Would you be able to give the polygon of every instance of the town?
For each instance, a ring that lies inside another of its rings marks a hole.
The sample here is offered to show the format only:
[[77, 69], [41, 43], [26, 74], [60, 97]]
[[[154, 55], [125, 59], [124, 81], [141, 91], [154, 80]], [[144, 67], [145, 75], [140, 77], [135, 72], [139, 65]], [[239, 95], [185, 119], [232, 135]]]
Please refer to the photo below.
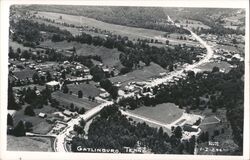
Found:
[[[149, 13], [154, 12], [154, 8], [140, 8], [147, 14], [141, 15], [134, 7], [109, 7], [119, 15], [120, 11], [129, 9], [132, 15], [143, 16], [148, 20], [133, 19], [127, 14], [120, 19], [108, 11], [106, 7], [101, 7], [96, 12], [95, 7], [74, 6], [51, 6], [47, 7], [36, 5], [24, 6], [15, 5], [10, 8], [8, 83], [7, 150], [70, 152], [98, 152], [110, 150], [114, 153], [136, 153], [214, 155], [241, 155], [243, 151], [243, 125], [244, 79], [245, 11], [240, 9], [222, 9], [222, 12], [200, 9], [200, 14], [208, 14], [207, 19], [192, 12], [191, 7], [180, 10], [176, 8], [165, 8], [163, 15], [159, 13], [160, 17], [152, 18]], [[190, 13], [188, 18], [183, 10]]]

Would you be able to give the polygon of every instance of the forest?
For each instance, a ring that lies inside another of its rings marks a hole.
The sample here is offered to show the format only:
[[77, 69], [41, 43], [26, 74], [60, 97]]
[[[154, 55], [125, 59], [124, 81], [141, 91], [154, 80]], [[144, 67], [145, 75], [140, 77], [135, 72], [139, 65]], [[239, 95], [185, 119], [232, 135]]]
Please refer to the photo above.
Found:
[[[240, 147], [242, 152], [243, 142], [243, 120], [244, 114], [243, 110], [244, 96], [244, 83], [241, 79], [244, 74], [244, 64], [239, 62], [237, 68], [233, 68], [230, 72], [226, 73], [220, 73], [218, 67], [214, 67], [212, 72], [206, 71], [202, 73], [195, 74], [192, 70], [187, 73], [187, 79], [185, 80], [183, 79], [178, 81], [177, 84], [163, 85], [162, 86], [153, 88], [153, 93], [155, 94], [155, 98], [145, 97], [140, 98], [142, 99], [135, 98], [131, 98], [122, 100], [119, 104], [123, 106], [130, 105], [130, 109], [134, 109], [143, 105], [150, 107], [154, 107], [155, 105], [167, 102], [173, 103], [177, 105], [181, 108], [185, 108], [186, 112], [190, 112], [189, 110], [211, 108], [212, 112], [216, 112], [220, 108], [225, 108], [227, 111], [227, 118], [230, 122], [232, 126], [235, 141]], [[205, 97], [209, 101], [207, 102], [201, 101], [201, 97]], [[148, 90], [144, 88], [143, 92], [147, 92]]]
[[170, 136], [166, 133], [165, 133], [161, 127], [159, 129], [150, 127], [145, 123], [137, 123], [123, 115], [121, 113], [116, 105], [112, 105], [105, 108], [100, 112], [100, 116], [96, 117], [91, 124], [89, 128], [88, 135], [88, 139], [80, 138], [83, 136], [76, 136], [73, 138], [71, 148], [73, 152], [77, 152], [77, 147], [79, 146], [89, 148], [95, 148], [118, 149], [122, 153], [126, 152], [125, 147], [133, 148], [134, 149], [138, 147], [137, 143], [140, 143], [140, 147], [146, 147], [149, 151], [153, 153], [164, 154], [168, 153], [171, 154], [182, 154], [180, 153], [189, 154], [193, 154], [194, 150], [195, 138], [193, 137], [188, 141], [181, 141], [182, 135], [182, 131], [181, 127], [177, 127], [172, 130], [172, 135]]

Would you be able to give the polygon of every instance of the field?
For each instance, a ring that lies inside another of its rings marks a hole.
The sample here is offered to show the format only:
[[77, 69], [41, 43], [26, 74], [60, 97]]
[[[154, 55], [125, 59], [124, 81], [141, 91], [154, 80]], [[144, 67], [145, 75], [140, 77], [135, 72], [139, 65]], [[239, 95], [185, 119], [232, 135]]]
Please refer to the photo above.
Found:
[[25, 69], [15, 72], [13, 72], [16, 77], [20, 79], [32, 78], [32, 77], [35, 72], [35, 70], [32, 70], [28, 68], [25, 68]]
[[85, 97], [81, 98], [78, 98], [77, 95], [64, 94], [64, 93], [57, 91], [52, 93], [52, 97], [59, 101], [60, 105], [68, 106], [72, 103], [79, 108], [83, 108], [82, 107], [88, 110], [89, 109], [90, 109], [98, 105], [98, 103], [87, 100], [89, 99]]
[[64, 50], [73, 48], [73, 45], [76, 49], [77, 55], [87, 56], [88, 55], [99, 55], [101, 58], [103, 62], [102, 63], [106, 66], [120, 68], [121, 66], [121, 64], [119, 60], [119, 56], [121, 52], [120, 52], [116, 49], [109, 49], [101, 46], [97, 46], [85, 44], [78, 43], [76, 42], [72, 42], [68, 43], [67, 41], [59, 42], [55, 42], [48, 41], [41, 43], [42, 46], [46, 46], [55, 48], [56, 49], [62, 49]]
[[[14, 127], [20, 120], [25, 121], [27, 121], [32, 122], [33, 126], [33, 131], [31, 132], [41, 134], [46, 134], [51, 130], [52, 126], [51, 124], [47, 123], [45, 119], [38, 117], [39, 116], [30, 116], [24, 115], [24, 109], [26, 107], [22, 107], [24, 108], [20, 110], [16, 112], [13, 118], [14, 122]], [[57, 110], [48, 106], [45, 106], [41, 109], [34, 109], [34, 110], [36, 114], [37, 115], [41, 112], [45, 113], [47, 114], [52, 113]]]
[[87, 97], [90, 96], [94, 97], [98, 96], [101, 92], [94, 84], [93, 82], [88, 83], [90, 84], [83, 83], [77, 84], [79, 85], [73, 84], [71, 84], [67, 85], [69, 89], [69, 91], [71, 91], [75, 94], [77, 94], [80, 89], [83, 93], [83, 97]]
[[51, 152], [53, 151], [52, 147], [53, 139], [49, 138], [39, 137], [17, 137], [9, 135], [7, 137], [7, 150], [10, 151], [38, 151]]
[[[113, 34], [125, 36], [129, 37], [131, 40], [135, 40], [139, 38], [144, 39], [159, 39], [156, 37], [163, 36], [166, 32], [142, 28], [125, 26], [108, 23], [103, 22], [92, 18], [89, 18], [82, 16], [71, 15], [58, 13], [48, 12], [38, 12], [37, 16], [41, 16], [50, 19], [55, 20], [55, 22], [64, 22], [70, 24], [86, 26], [97, 28], [104, 30], [106, 30], [112, 32]], [[179, 44], [178, 40], [174, 38], [169, 38], [170, 44]], [[194, 44], [188, 41], [184, 41], [180, 44], [186, 43], [192, 45]], [[94, 34], [93, 32], [89, 32], [89, 34]], [[59, 19], [60, 16], [62, 16], [62, 19]], [[73, 34], [77, 34], [76, 33], [71, 31]], [[165, 40], [161, 42], [165, 43]], [[66, 29], [68, 30], [70, 31], [70, 29]]]
[[241, 51], [244, 55], [244, 45], [240, 44], [238, 44], [236, 45], [240, 47], [236, 48], [235, 46], [223, 45], [218, 45], [217, 43], [216, 48], [220, 49], [224, 49], [230, 51], [235, 51], [236, 53], [240, 52], [241, 54]]
[[154, 63], [150, 63], [150, 65], [148, 66], [144, 66], [143, 69], [138, 69], [128, 73], [124, 75], [119, 76], [111, 78], [110, 77], [110, 81], [114, 83], [119, 82], [121, 82], [122, 86], [124, 86], [128, 84], [129, 82], [136, 81], [144, 81], [149, 79], [150, 78], [156, 77], [159, 76], [160, 73], [165, 72], [167, 71], [160, 66]]
[[11, 46], [16, 53], [17, 48], [20, 48], [22, 52], [22, 50], [27, 50], [32, 49], [30, 47], [26, 47], [19, 43], [15, 42], [11, 40], [9, 40], [9, 46]]
[[167, 133], [169, 135], [173, 134], [172, 133], [172, 131], [165, 127], [163, 127], [161, 126], [154, 123], [151, 123], [147, 121], [146, 123], [145, 121], [138, 118], [132, 117], [127, 116], [129, 117], [127, 118], [130, 118], [134, 121], [138, 123], [145, 123], [149, 126], [154, 128], [158, 128], [159, 129], [161, 127], [162, 127], [163, 131]]
[[168, 124], [176, 120], [182, 116], [183, 112], [183, 110], [178, 108], [179, 107], [172, 103], [162, 103], [164, 104], [160, 104], [153, 107], [149, 107], [143, 106], [136, 109], [134, 110], [129, 111], [131, 112], [145, 117], [164, 123], [168, 123]]
[[219, 67], [219, 69], [224, 70], [226, 74], [227, 73], [231, 70], [231, 65], [229, 63], [222, 61], [220, 62], [212, 62], [206, 63], [198, 67], [198, 69], [202, 70], [203, 71], [212, 71], [213, 67]]
[[[55, 20], [55, 22], [64, 22], [69, 24], [82, 25], [82, 26], [86, 25], [90, 27], [100, 28], [103, 30], [113, 31], [111, 32], [118, 35], [128, 36], [132, 39], [143, 38], [151, 38], [157, 35], [163, 35], [166, 33], [165, 32], [147, 29], [131, 27], [124, 26], [107, 23], [90, 18], [85, 17], [81, 16], [70, 15], [57, 13], [49, 12], [38, 12], [38, 13], [39, 16], [43, 16], [50, 19]], [[59, 17], [62, 16], [62, 18], [60, 21]]]
[[199, 28], [209, 29], [210, 27], [206, 25], [199, 21], [193, 20], [187, 19], [189, 20], [180, 20], [180, 25], [184, 25], [182, 26], [187, 27], [191, 29], [194, 28], [196, 29]]

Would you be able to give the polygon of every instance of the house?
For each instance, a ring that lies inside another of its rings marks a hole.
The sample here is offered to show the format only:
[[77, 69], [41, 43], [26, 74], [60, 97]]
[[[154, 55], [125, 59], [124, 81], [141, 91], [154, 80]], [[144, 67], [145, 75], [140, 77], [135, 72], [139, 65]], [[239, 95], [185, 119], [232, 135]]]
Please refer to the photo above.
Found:
[[101, 93], [99, 96], [102, 98], [104, 98], [104, 99], [109, 97], [111, 95], [107, 92], [103, 92], [105, 93]]
[[84, 74], [90, 74], [90, 70], [88, 68], [84, 68], [86, 69], [83, 69]]
[[45, 118], [47, 115], [44, 113], [41, 112], [37, 115], [41, 118]]
[[199, 128], [198, 126], [188, 124], [184, 124], [183, 127], [184, 132], [185, 131], [192, 132], [198, 132]]
[[25, 58], [21, 58], [21, 59], [19, 60], [23, 62], [27, 60]]
[[55, 81], [51, 81], [47, 83], [46, 82], [46, 86], [48, 86], [48, 88], [54, 91], [59, 89], [59, 82]]
[[105, 73], [109, 73], [109, 69], [107, 68], [103, 68], [103, 70]]
[[69, 117], [72, 117], [77, 115], [77, 113], [76, 112], [72, 112], [68, 110], [64, 110], [63, 113], [65, 115]]

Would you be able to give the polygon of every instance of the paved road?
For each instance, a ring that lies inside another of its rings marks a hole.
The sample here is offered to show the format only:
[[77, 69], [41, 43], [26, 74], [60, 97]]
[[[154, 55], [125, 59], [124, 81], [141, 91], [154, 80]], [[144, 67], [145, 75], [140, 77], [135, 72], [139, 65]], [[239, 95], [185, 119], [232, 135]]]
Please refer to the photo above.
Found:
[[75, 124], [79, 124], [79, 122], [81, 119], [85, 119], [83, 120], [87, 121], [92, 118], [92, 117], [98, 113], [105, 107], [113, 104], [113, 102], [111, 101], [106, 101], [106, 102], [99, 105], [86, 112], [85, 114], [79, 116], [78, 118], [74, 119], [73, 119], [67, 123], [68, 127], [65, 128], [60, 134], [56, 136], [56, 139], [54, 145], [54, 150], [57, 152], [67, 152], [67, 149], [65, 143], [65, 139], [69, 133], [71, 131], [72, 131]]
[[198, 62], [195, 63], [187, 66], [184, 68], [180, 70], [171, 72], [171, 74], [161, 78], [158, 78], [152, 81], [145, 86], [149, 88], [157, 86], [165, 82], [167, 82], [173, 79], [173, 77], [178, 76], [185, 76], [184, 71], [193, 70], [203, 64], [209, 62], [209, 59], [212, 58], [213, 54], [213, 51], [211, 47], [196, 34], [190, 30], [188, 29], [193, 37], [199, 42], [206, 48], [207, 52], [206, 56]]
[[[68, 125], [56, 138], [54, 145], [54, 148], [56, 152], [67, 152], [67, 149], [65, 143], [65, 139], [66, 137], [69, 133], [69, 131], [73, 130], [73, 125], [78, 124], [82, 117], [86, 121], [93, 117], [93, 115], [97, 114], [100, 110], [106, 106], [111, 105], [114, 103], [110, 101], [107, 101], [103, 103], [93, 108], [84, 114], [75, 119], [73, 119], [67, 123]], [[177, 71], [172, 72], [171, 74], [165, 77], [156, 79], [149, 83], [146, 87], [153, 87], [173, 79], [174, 76], [177, 76], [184, 75], [183, 71], [188, 70], [192, 70], [197, 67], [205, 63], [209, 62], [209, 59], [213, 57], [213, 52], [212, 48], [197, 35], [190, 30], [188, 29], [193, 37], [199, 42], [207, 49], [207, 53], [205, 57], [203, 59], [196, 63], [186, 66], [184, 69]], [[122, 113], [127, 115], [141, 119], [148, 122], [163, 126], [171, 130], [171, 126], [168, 124], [164, 124], [160, 122], [144, 117], [134, 114], [122, 111]], [[133, 94], [135, 93], [130, 93]]]

